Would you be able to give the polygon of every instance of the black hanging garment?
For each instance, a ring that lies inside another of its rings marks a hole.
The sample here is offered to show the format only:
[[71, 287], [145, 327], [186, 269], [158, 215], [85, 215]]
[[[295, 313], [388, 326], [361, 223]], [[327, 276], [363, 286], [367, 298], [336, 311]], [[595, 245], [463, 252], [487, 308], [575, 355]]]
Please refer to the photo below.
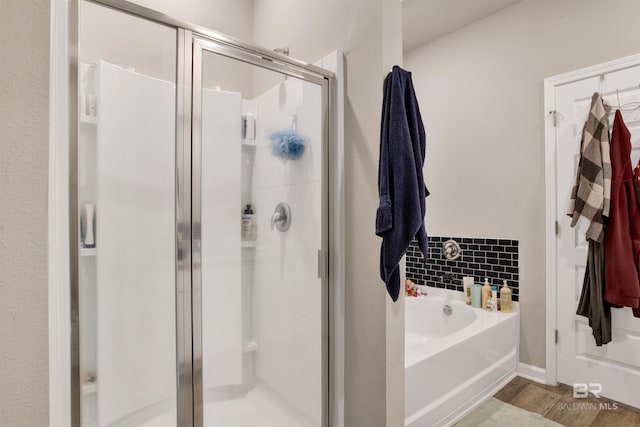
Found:
[[399, 262], [406, 252], [412, 240], [416, 238], [426, 260], [427, 254], [427, 235], [423, 220], [426, 212], [425, 199], [429, 193], [424, 184], [423, 173], [426, 146], [424, 129], [410, 73], [395, 65], [384, 81], [384, 88], [381, 130], [378, 183], [379, 187], [379, 204], [376, 217], [376, 234], [382, 238], [380, 261], [380, 275], [393, 301], [398, 299], [400, 288]]

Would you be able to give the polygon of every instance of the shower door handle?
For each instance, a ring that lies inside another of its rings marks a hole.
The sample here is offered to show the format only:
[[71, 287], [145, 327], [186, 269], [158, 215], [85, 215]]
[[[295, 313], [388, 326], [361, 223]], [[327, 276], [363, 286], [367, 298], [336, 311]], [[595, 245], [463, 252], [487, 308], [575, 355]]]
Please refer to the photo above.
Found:
[[328, 275], [328, 259], [327, 252], [322, 250], [318, 250], [318, 278], [322, 280], [326, 279]]

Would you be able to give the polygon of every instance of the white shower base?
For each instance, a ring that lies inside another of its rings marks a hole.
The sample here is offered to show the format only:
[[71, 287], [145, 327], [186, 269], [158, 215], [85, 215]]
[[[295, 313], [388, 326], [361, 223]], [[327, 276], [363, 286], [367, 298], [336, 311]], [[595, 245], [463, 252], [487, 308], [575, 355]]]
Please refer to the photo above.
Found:
[[[245, 395], [238, 398], [205, 403], [204, 412], [204, 427], [317, 427], [317, 425], [307, 419], [264, 385], [259, 383]], [[174, 427], [176, 422], [176, 412], [172, 411], [163, 414], [144, 423], [139, 427]]]

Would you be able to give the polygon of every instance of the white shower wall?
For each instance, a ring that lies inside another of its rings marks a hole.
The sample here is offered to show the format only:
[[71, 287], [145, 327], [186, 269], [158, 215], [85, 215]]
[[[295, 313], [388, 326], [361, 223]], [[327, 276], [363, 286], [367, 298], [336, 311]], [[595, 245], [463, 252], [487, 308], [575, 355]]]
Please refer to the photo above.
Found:
[[[96, 376], [97, 425], [106, 426], [114, 422], [126, 424], [175, 407], [176, 382], [175, 277], [175, 84], [141, 74], [101, 61], [97, 67], [98, 105], [95, 141], [83, 137], [81, 151], [97, 159], [97, 174], [91, 165], [79, 165], [86, 172], [83, 179], [94, 177], [97, 185], [81, 185], [82, 199], [96, 204], [97, 241], [95, 278], [85, 277], [81, 293], [88, 293], [94, 285], [98, 293], [94, 301], [83, 300], [83, 310], [89, 313], [98, 312], [93, 331], [85, 331], [83, 343], [83, 359], [90, 362], [86, 374]], [[240, 154], [241, 96], [236, 92], [204, 90], [202, 110], [202, 258], [203, 384], [205, 389], [241, 384], [242, 380], [242, 317], [240, 271], [241, 265], [240, 226], [241, 179]]]
[[[162, 403], [165, 410], [175, 405], [176, 370], [175, 357], [175, 208], [174, 204], [175, 184], [175, 86], [169, 82], [148, 77], [102, 61], [98, 65], [97, 151], [96, 238], [97, 332], [97, 404], [98, 426], [106, 426], [145, 407]], [[83, 140], [80, 144], [89, 144], [93, 141]], [[83, 348], [91, 343], [83, 342]]]
[[[322, 371], [321, 304], [321, 282], [317, 275], [317, 252], [321, 247], [321, 170], [322, 166], [321, 87], [290, 78], [257, 97], [257, 143], [256, 154], [257, 180], [257, 210], [258, 238], [254, 300], [254, 325], [259, 345], [256, 357], [256, 376], [312, 421], [319, 424], [321, 419], [321, 375]], [[297, 118], [297, 131], [306, 138], [307, 144], [303, 156], [297, 160], [282, 161], [271, 155], [268, 136], [271, 132], [291, 126], [294, 114]], [[285, 232], [270, 229], [270, 219], [278, 202], [287, 202], [291, 209], [291, 227]]]

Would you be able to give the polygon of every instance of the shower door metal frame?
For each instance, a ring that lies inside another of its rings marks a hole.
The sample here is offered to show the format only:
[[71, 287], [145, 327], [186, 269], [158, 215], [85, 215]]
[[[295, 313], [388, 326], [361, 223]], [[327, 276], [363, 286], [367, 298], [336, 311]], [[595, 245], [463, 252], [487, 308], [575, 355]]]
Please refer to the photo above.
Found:
[[322, 170], [321, 188], [322, 206], [321, 224], [322, 236], [318, 256], [318, 272], [322, 288], [322, 427], [328, 427], [334, 417], [336, 402], [329, 398], [335, 386], [329, 379], [332, 372], [329, 341], [333, 327], [334, 310], [331, 303], [337, 291], [330, 282], [329, 250], [337, 245], [330, 233], [336, 225], [330, 224], [331, 200], [334, 193], [330, 158], [335, 155], [331, 150], [335, 143], [330, 121], [336, 83], [334, 74], [317, 66], [245, 42], [204, 27], [182, 21], [126, 0], [70, 0], [68, 14], [69, 108], [69, 210], [70, 275], [71, 375], [71, 427], [81, 427], [81, 412], [79, 312], [78, 188], [79, 90], [79, 34], [80, 4], [84, 1], [100, 5], [153, 22], [174, 28], [177, 32], [176, 109], [176, 222], [175, 226], [176, 260], [176, 317], [177, 427], [203, 427], [202, 354], [202, 318], [200, 248], [201, 204], [201, 114], [202, 50], [208, 51], [320, 85], [322, 92]]
[[330, 418], [329, 379], [329, 270], [328, 262], [329, 244], [329, 160], [330, 134], [329, 111], [331, 88], [335, 76], [324, 71], [320, 74], [311, 69], [282, 62], [274, 56], [265, 57], [262, 53], [239, 48], [224, 41], [201, 34], [194, 34], [193, 40], [192, 125], [192, 225], [194, 232], [192, 236], [192, 252], [194, 261], [192, 274], [193, 314], [194, 413], [194, 427], [202, 426], [203, 420], [202, 347], [202, 273], [199, 261], [201, 257], [201, 200], [201, 186], [202, 166], [201, 162], [202, 144], [202, 77], [203, 52], [206, 51], [316, 84], [321, 87], [322, 135], [321, 212], [321, 247], [318, 253], [318, 275], [321, 280], [321, 303], [322, 323], [321, 328], [322, 352], [321, 385], [322, 427], [328, 427]]

